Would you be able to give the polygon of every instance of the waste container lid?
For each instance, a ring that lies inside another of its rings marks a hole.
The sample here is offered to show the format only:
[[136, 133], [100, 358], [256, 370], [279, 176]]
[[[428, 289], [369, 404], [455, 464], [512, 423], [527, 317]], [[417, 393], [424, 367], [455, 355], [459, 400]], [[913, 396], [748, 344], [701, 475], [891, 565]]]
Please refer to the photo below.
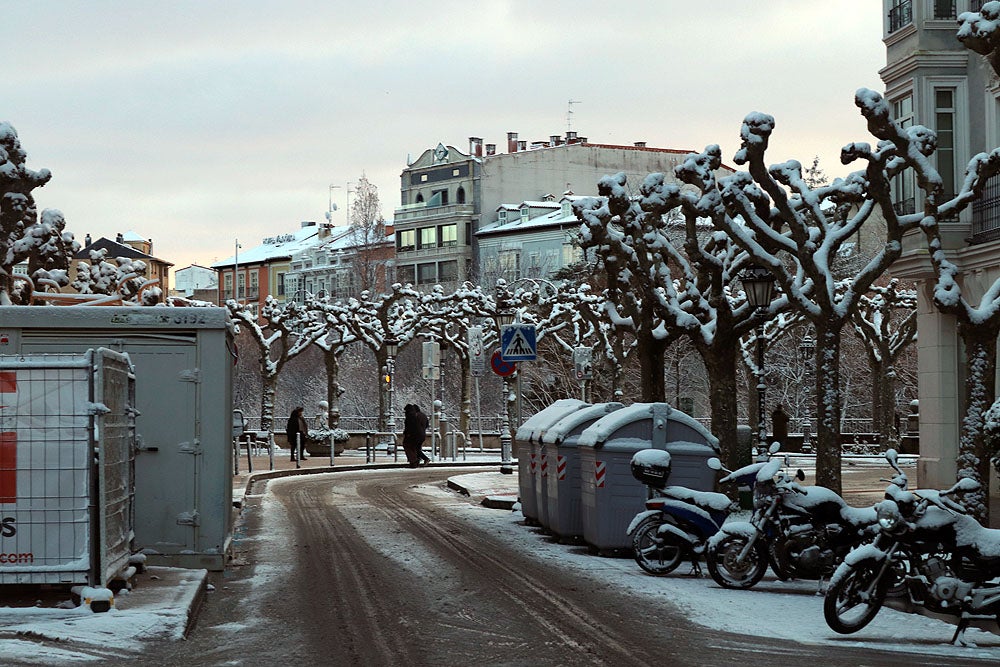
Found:
[[615, 402], [600, 403], [584, 407], [564, 416], [541, 432], [540, 441], [546, 444], [559, 444], [563, 442], [569, 433], [588, 421], [593, 422], [608, 414], [624, 407], [623, 403]]
[[[604, 447], [615, 434], [627, 425], [647, 419], [662, 420], [662, 425], [654, 424], [654, 429], [663, 428], [669, 433], [667, 422], [673, 422], [684, 424], [688, 432], [684, 437], [690, 439], [692, 432], [704, 438], [709, 447], [718, 450], [718, 440], [700, 423], [688, 415], [673, 408], [668, 403], [636, 403], [613, 412], [599, 419], [582, 433], [579, 440], [580, 446]], [[625, 440], [637, 440], [646, 444], [641, 448], [647, 448], [652, 445], [651, 441], [640, 438], [614, 438], [616, 443], [623, 449], [636, 449], [635, 443], [629, 444]], [[661, 438], [659, 442], [669, 445], [669, 440], [665, 442]], [[663, 448], [658, 443], [657, 448]]]
[[566, 415], [590, 404], [578, 399], [559, 399], [525, 421], [517, 430], [515, 438], [519, 441], [537, 441], [542, 431]]

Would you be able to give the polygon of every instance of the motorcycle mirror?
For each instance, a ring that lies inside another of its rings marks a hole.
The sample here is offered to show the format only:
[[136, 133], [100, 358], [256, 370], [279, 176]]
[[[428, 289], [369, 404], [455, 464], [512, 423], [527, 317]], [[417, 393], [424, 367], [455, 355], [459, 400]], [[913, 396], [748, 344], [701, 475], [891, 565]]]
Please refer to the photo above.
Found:
[[800, 481], [804, 481], [805, 479], [805, 475], [802, 469], [798, 469], [796, 474], [795, 477]]
[[716, 457], [712, 457], [707, 460], [706, 464], [710, 469], [718, 471], [722, 470], [722, 465], [720, 460]]

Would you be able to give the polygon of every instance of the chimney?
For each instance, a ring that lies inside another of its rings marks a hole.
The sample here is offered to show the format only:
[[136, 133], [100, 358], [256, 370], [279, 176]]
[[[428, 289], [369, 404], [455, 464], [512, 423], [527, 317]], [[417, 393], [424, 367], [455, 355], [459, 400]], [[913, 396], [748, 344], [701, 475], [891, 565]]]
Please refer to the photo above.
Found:
[[577, 143], [577, 131], [567, 131], [566, 136], [566, 143], [569, 144], [573, 143]]
[[306, 228], [316, 226], [317, 223], [314, 221], [301, 221], [300, 226], [301, 224], [301, 228]]
[[491, 144], [486, 144], [486, 156], [494, 156], [496, 153], [496, 144], [489, 143]]
[[90, 234], [88, 232], [85, 237], [85, 242], [84, 247], [89, 247], [92, 243], [92, 239]]
[[517, 142], [517, 151], [525, 151], [527, 147], [527, 143], [526, 140], [520, 140], [518, 141]]
[[469, 137], [470, 147], [470, 154], [476, 157], [483, 157], [483, 139], [476, 137]]
[[550, 146], [554, 147], [560, 145], [561, 139], [560, 135], [550, 135]]
[[634, 142], [634, 146], [638, 148], [646, 148], [646, 142], [644, 141], [636, 141], [638, 142]]
[[508, 153], [513, 153], [518, 151], [518, 133], [514, 132], [508, 132], [507, 135], [508, 150], [507, 148]]
[[122, 244], [124, 243], [123, 234], [121, 233], [117, 233], [116, 238], [117, 239], [115, 239], [117, 243]]

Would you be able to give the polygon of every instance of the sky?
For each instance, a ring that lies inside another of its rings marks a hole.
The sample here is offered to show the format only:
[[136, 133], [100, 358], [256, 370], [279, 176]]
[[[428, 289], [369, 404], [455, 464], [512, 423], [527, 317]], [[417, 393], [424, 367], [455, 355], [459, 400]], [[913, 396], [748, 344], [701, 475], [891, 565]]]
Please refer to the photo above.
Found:
[[5, 23], [22, 28], [6, 33], [1, 117], [17, 130], [32, 169], [50, 168], [54, 178], [35, 193], [37, 207], [61, 209], [78, 240], [133, 231], [153, 241], [153, 254], [182, 268], [193, 263], [208, 265], [232, 257], [237, 245], [252, 249], [266, 237], [292, 232], [305, 220], [322, 221], [333, 203], [332, 222], [344, 225], [348, 196], [362, 174], [377, 186], [387, 221], [399, 202], [399, 177], [407, 162], [441, 142], [467, 152], [470, 135], [505, 149], [507, 131], [530, 143], [572, 129], [592, 142], [696, 150], [718, 143], [728, 164], [738, 147], [743, 116], [756, 110], [776, 117], [769, 162], [797, 159], [807, 166], [816, 155], [829, 177], [848, 173], [839, 163], [839, 148], [852, 141], [871, 141], [852, 98], [857, 87], [883, 90], [877, 71], [885, 65], [880, 3], [867, 0], [820, 3], [738, 0], [710, 7], [678, 0], [644, 0], [618, 5], [595, 1], [378, 3], [245, 0], [241, 2], [52, 0], [5, 6]]
[[[656, 577], [645, 574], [631, 558], [609, 558], [593, 555], [572, 545], [558, 544], [525, 523], [519, 511], [489, 509], [475, 503], [484, 495], [518, 494], [517, 475], [503, 475], [498, 472], [464, 473], [457, 469], [453, 482], [471, 492], [471, 499], [434, 484], [414, 487], [417, 492], [443, 498], [442, 507], [461, 516], [518, 549], [531, 553], [541, 562], [555, 563], [581, 577], [597, 578], [635, 596], [641, 596], [679, 612], [698, 625], [726, 632], [802, 642], [811, 646], [852, 647], [912, 655], [941, 665], [1000, 660], [1000, 635], [971, 627], [966, 634], [967, 647], [949, 645], [955, 627], [945, 622], [883, 608], [866, 628], [852, 635], [840, 636], [826, 625], [816, 581], [778, 581], [770, 570], [752, 590], [736, 591], [720, 588], [703, 569], [703, 577], [691, 577], [686, 563], [670, 576]], [[183, 630], [186, 606], [200, 580], [193, 571], [154, 567], [156, 575], [169, 582], [170, 592], [138, 585], [132, 593], [122, 593], [115, 609], [105, 614], [93, 614], [84, 609], [0, 608], [0, 632], [31, 632], [30, 637], [57, 639], [61, 642], [40, 644], [32, 639], [12, 636], [0, 640], [0, 654], [21, 664], [99, 664], [101, 653], [117, 656], [140, 653], [154, 640], [179, 639]], [[269, 530], [262, 530], [255, 542], [256, 563], [247, 594], [246, 608], [264, 607], [285, 594], [283, 575], [294, 570], [288, 562], [296, 556], [286, 546], [294, 541], [284, 506], [271, 494], [264, 495], [260, 512]], [[373, 529], [358, 517], [357, 528], [375, 550], [418, 574], [446, 567], [433, 552], [426, 551], [404, 530]], [[199, 625], [196, 631], [228, 637], [254, 628], [235, 619], [220, 626]], [[873, 465], [885, 468], [884, 461], [858, 458], [844, 472], [848, 475]], [[805, 466], [808, 475], [814, 474], [806, 458], [792, 459], [792, 468]], [[295, 483], [295, 477], [271, 481], [271, 485]], [[912, 474], [915, 461], [908, 459], [900, 463]], [[273, 622], [260, 615], [250, 623]]]

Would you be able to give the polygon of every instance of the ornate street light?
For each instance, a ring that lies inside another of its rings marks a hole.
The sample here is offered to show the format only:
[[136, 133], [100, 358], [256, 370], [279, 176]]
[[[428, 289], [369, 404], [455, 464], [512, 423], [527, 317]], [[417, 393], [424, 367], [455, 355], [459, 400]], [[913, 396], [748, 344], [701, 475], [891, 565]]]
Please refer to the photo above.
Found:
[[767, 439], [765, 401], [764, 362], [764, 326], [765, 320], [761, 313], [769, 307], [773, 296], [774, 288], [773, 276], [767, 268], [755, 265], [749, 265], [739, 277], [749, 305], [757, 311], [759, 319], [756, 331], [757, 401], [758, 425], [758, 457], [765, 456], [768, 450]]
[[814, 389], [810, 383], [811, 373], [814, 357], [816, 347], [815, 342], [811, 335], [806, 334], [801, 341], [799, 345], [799, 350], [801, 358], [805, 365], [805, 383], [807, 388], [806, 399], [804, 403], [804, 416], [802, 420], [801, 428], [803, 435], [802, 451], [806, 452], [811, 451], [810, 436], [811, 429], [810, 412], [810, 405]]
[[[500, 473], [505, 474], [513, 474], [512, 445], [508, 399], [510, 391], [507, 378], [504, 376], [502, 383], [502, 426], [500, 435], [501, 455], [501, 464]], [[514, 323], [516, 316], [516, 312], [511, 306], [506, 281], [500, 278], [496, 284], [495, 305], [498, 339], [502, 333], [502, 327]]]

